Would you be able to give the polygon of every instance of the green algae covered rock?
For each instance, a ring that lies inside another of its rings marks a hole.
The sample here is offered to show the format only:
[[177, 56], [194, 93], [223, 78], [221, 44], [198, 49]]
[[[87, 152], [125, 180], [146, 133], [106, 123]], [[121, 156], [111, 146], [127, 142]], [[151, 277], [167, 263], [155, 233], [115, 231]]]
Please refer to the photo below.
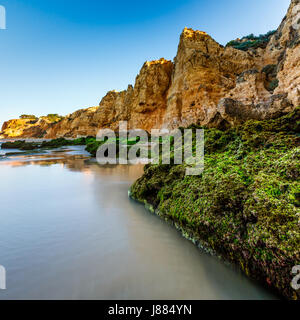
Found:
[[248, 121], [242, 126], [224, 131], [209, 129], [205, 129], [205, 169], [201, 176], [185, 176], [185, 165], [147, 165], [143, 176], [135, 182], [130, 191], [133, 198], [139, 201], [150, 204], [154, 207], [159, 215], [179, 226], [182, 231], [188, 233], [195, 240], [204, 243], [226, 259], [236, 264], [250, 277], [261, 281], [288, 299], [300, 299], [300, 292], [293, 289], [290, 284], [294, 276], [291, 272], [293, 267], [300, 264], [300, 107], [293, 112], [276, 120], [256, 121]]
[[29, 150], [34, 150], [39, 148], [39, 144], [37, 143], [26, 142], [25, 140], [17, 140], [19, 141], [10, 142], [6, 142], [1, 144], [1, 149], [12, 149]]
[[59, 138], [47, 141], [37, 142], [27, 142], [24, 140], [20, 140], [9, 142], [2, 143], [1, 146], [2, 149], [14, 149], [27, 150], [44, 149], [48, 149], [59, 148], [65, 146], [67, 146], [86, 145], [91, 139], [94, 140], [94, 138], [88, 137], [87, 138], [83, 137], [84, 138], [80, 138], [72, 140], [68, 140], [64, 138]]
[[87, 145], [86, 144], [89, 138], [81, 137], [83, 138], [73, 139], [75, 140], [70, 140], [63, 138], [59, 138], [48, 141], [43, 141], [40, 147], [43, 148], [57, 148], [65, 146]]

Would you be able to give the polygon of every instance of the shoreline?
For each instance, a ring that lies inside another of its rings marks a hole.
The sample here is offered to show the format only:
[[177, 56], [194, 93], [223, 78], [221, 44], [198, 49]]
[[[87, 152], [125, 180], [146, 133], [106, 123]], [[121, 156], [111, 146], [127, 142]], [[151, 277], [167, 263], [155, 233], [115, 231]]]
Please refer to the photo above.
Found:
[[193, 230], [189, 230], [180, 225], [169, 216], [162, 213], [157, 209], [155, 209], [153, 205], [149, 203], [145, 200], [143, 201], [138, 199], [134, 197], [131, 191], [129, 189], [128, 193], [128, 197], [138, 203], [142, 204], [148, 212], [155, 215], [177, 230], [181, 235], [185, 239], [191, 242], [200, 250], [214, 257], [215, 257], [226, 265], [232, 268], [237, 272], [239, 272], [248, 278], [249, 280], [254, 281], [259, 285], [268, 290], [272, 293], [276, 295], [280, 300], [288, 300], [281, 292], [274, 287], [266, 285], [266, 282], [245, 272], [240, 265], [239, 265], [234, 261], [230, 261], [229, 257], [226, 256], [213, 249], [208, 243], [204, 241], [199, 237], [194, 234]]

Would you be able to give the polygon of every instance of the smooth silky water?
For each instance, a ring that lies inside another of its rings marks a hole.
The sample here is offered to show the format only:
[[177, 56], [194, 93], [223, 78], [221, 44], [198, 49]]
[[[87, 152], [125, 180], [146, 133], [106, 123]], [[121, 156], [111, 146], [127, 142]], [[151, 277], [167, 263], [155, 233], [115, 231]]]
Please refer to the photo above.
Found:
[[128, 188], [143, 172], [142, 166], [100, 166], [84, 152], [81, 146], [44, 153], [4, 156], [6, 151], [2, 150], [0, 154], [0, 264], [6, 268], [7, 276], [7, 290], [0, 290], [0, 299], [274, 299], [278, 298], [255, 282], [248, 279], [234, 268], [225, 264], [217, 258], [203, 252], [181, 236], [175, 229], [148, 211], [141, 205], [128, 198]]

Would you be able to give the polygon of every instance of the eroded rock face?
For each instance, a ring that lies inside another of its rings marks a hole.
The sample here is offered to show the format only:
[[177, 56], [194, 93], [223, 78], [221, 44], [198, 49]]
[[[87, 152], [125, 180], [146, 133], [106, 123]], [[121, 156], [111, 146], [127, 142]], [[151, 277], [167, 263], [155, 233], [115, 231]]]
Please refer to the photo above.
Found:
[[162, 124], [162, 121], [166, 111], [167, 103], [167, 95], [171, 82], [171, 77], [173, 70], [173, 62], [163, 59], [145, 63], [136, 79], [133, 94], [132, 104], [130, 108], [129, 121], [129, 127], [132, 129], [141, 129], [150, 130], [153, 128], [160, 128]]
[[290, 111], [300, 104], [300, 0], [292, 0], [286, 16], [277, 30], [271, 37], [268, 43], [262, 47], [252, 48], [246, 51], [239, 50], [232, 47], [223, 47], [210, 37], [207, 33], [185, 28], [181, 34], [177, 54], [173, 62], [162, 59], [145, 63], [136, 79], [134, 87], [130, 86], [122, 92], [110, 91], [101, 101], [99, 106], [80, 110], [66, 117], [57, 124], [45, 124], [41, 123], [31, 124], [29, 129], [27, 122], [20, 128], [19, 120], [14, 120], [4, 125], [2, 129], [4, 136], [36, 137], [44, 134], [45, 138], [88, 136], [95, 136], [99, 129], [104, 128], [118, 129], [119, 121], [127, 121], [130, 129], [175, 128], [181, 126], [187, 126], [195, 123], [208, 126], [235, 125], [249, 119], [264, 119], [276, 117]]
[[0, 132], [0, 137], [7, 138], [9, 137], [14, 138], [22, 137], [27, 138], [35, 137], [36, 138], [40, 138], [44, 137], [47, 131], [51, 126], [52, 122], [44, 117], [42, 117], [36, 120], [32, 119], [15, 119], [4, 122], [2, 128], [2, 132]]
[[228, 47], [224, 48], [218, 44], [205, 33], [189, 29], [185, 29], [181, 36], [178, 53], [175, 59], [175, 69], [168, 95], [167, 110], [163, 126], [168, 127], [186, 126], [193, 123], [210, 126], [224, 125], [224, 121], [231, 125], [235, 125], [250, 119], [263, 119], [274, 118], [292, 110], [300, 104], [300, 40], [299, 36], [300, 24], [300, 0], [293, 0], [286, 16], [277, 31], [271, 38], [269, 43], [265, 49], [261, 48], [243, 51]]
[[91, 108], [79, 110], [67, 116], [62, 120], [60, 122], [53, 125], [48, 129], [44, 137], [45, 139], [64, 137], [68, 137], [68, 138], [80, 136], [94, 136], [96, 131], [93, 125], [92, 120], [95, 113], [98, 107], [91, 107]]
[[68, 116], [59, 123], [51, 127], [44, 138], [67, 137], [90, 136], [95, 136], [99, 129], [106, 128], [117, 130], [119, 126], [119, 121], [127, 121], [129, 129], [140, 129], [151, 130], [151, 128], [160, 128], [166, 108], [166, 96], [170, 85], [170, 81], [173, 68], [173, 63], [164, 59], [145, 63], [136, 79], [135, 86], [129, 85], [127, 90], [121, 92], [111, 91], [102, 99], [98, 107], [80, 110]]
[[228, 98], [221, 99], [217, 107], [217, 114], [219, 117], [215, 116], [215, 118], [211, 122], [210, 126], [220, 127], [224, 126], [224, 122], [232, 126], [242, 123], [250, 119], [258, 120], [262, 120], [276, 118], [281, 116], [293, 110], [293, 106], [287, 98], [287, 94], [279, 94], [277, 95], [273, 95], [265, 101], [261, 103], [251, 105], [242, 103], [241, 101], [235, 100]]
[[193, 123], [206, 123], [215, 112], [219, 100], [223, 97], [236, 86], [236, 77], [243, 71], [251, 68], [254, 64], [254, 60], [248, 53], [228, 48], [226, 49], [217, 43], [206, 33], [185, 28], [181, 36], [178, 49], [178, 53], [175, 59], [175, 64], [174, 73], [172, 77], [172, 83], [168, 92], [168, 97], [166, 114], [163, 123], [163, 127], [172, 128], [180, 126], [186, 126]]
[[274, 63], [278, 65], [277, 71], [278, 87], [275, 89], [274, 94], [278, 94], [287, 93], [288, 100], [295, 106], [300, 105], [300, 0], [292, 0], [286, 16], [283, 20], [276, 33], [272, 38], [265, 52], [264, 56], [270, 59], [273, 59]]

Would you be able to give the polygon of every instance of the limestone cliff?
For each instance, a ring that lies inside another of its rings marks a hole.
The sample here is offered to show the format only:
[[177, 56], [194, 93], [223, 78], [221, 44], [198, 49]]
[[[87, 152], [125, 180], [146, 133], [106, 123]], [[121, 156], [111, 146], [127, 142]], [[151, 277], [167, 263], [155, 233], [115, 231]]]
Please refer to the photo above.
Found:
[[162, 59], [145, 63], [136, 79], [134, 88], [130, 84], [126, 90], [121, 92], [111, 91], [101, 100], [99, 106], [80, 110], [67, 116], [58, 123], [51, 124], [38, 121], [28, 127], [28, 123], [24, 121], [24, 126], [17, 120], [12, 120], [4, 124], [1, 132], [4, 137], [43, 137], [47, 138], [62, 137], [71, 137], [95, 135], [100, 128], [118, 129], [118, 121], [128, 121], [129, 127], [149, 130], [153, 128], [174, 128], [195, 123], [208, 126], [226, 126], [235, 125], [249, 119], [263, 119], [274, 118], [290, 111], [300, 104], [300, 0], [292, 0], [287, 13], [277, 31], [269, 34], [262, 42], [252, 39], [245, 38], [234, 42], [243, 44], [242, 51], [230, 45], [224, 46], [219, 44], [206, 33], [185, 28], [181, 34], [177, 54], [173, 62]]
[[146, 62], [143, 66], [139, 74], [136, 79], [135, 86], [129, 85], [127, 90], [121, 92], [111, 91], [102, 99], [98, 107], [80, 110], [68, 116], [59, 123], [51, 127], [45, 136], [45, 138], [86, 136], [95, 136], [100, 128], [110, 128], [114, 130], [118, 129], [119, 121], [128, 121], [129, 128], [140, 128], [148, 130], [160, 127], [166, 108], [166, 98], [170, 83], [171, 74], [173, 69], [173, 62], [161, 59], [156, 61]]
[[254, 59], [246, 52], [239, 51], [232, 48], [224, 48], [215, 41], [206, 33], [185, 28], [181, 36], [177, 55], [174, 61], [174, 70], [167, 98], [167, 109], [162, 124], [165, 127], [172, 128], [180, 126], [186, 126], [193, 123], [208, 123], [215, 115], [219, 101], [235, 88], [237, 76], [246, 70], [253, 68], [255, 64]]
[[0, 131], [0, 137], [7, 138], [7, 137], [16, 138], [20, 137], [29, 138], [43, 138], [49, 129], [55, 122], [50, 120], [46, 117], [41, 117], [38, 119], [16, 119], [10, 120], [4, 123], [2, 127], [2, 134]]

